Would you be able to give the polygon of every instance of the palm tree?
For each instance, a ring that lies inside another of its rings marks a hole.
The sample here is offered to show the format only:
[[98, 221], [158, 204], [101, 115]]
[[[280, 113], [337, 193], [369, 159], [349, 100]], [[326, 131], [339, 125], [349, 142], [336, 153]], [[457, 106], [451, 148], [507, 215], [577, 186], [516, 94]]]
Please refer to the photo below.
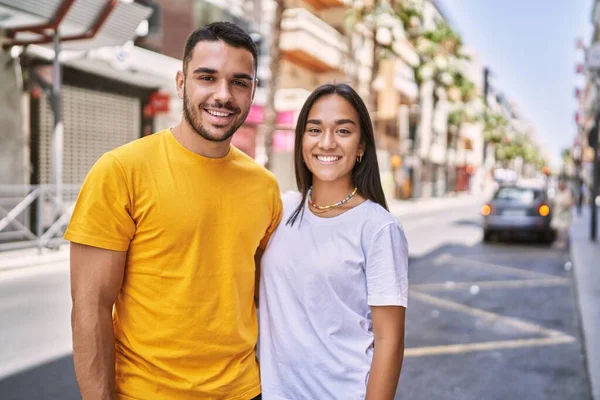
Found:
[[348, 10], [345, 20], [347, 34], [350, 35], [350, 43], [352, 43], [352, 36], [354, 32], [361, 32], [361, 35], [371, 41], [371, 45], [373, 50], [371, 63], [372, 65], [369, 83], [369, 95], [367, 100], [367, 104], [369, 111], [374, 112], [377, 106], [377, 93], [373, 88], [373, 84], [379, 72], [379, 64], [382, 59], [389, 58], [393, 53], [392, 49], [393, 35], [391, 29], [396, 21], [401, 23], [391, 4], [382, 0], [373, 0], [369, 5], [359, 0], [353, 2], [353, 6]]
[[277, 90], [280, 65], [280, 47], [281, 25], [285, 8], [284, 0], [275, 0], [275, 10], [273, 23], [272, 27], [270, 49], [270, 68], [271, 76], [267, 88], [266, 101], [264, 111], [264, 121], [262, 127], [264, 137], [265, 155], [265, 167], [272, 170], [273, 139], [276, 121], [275, 97]]

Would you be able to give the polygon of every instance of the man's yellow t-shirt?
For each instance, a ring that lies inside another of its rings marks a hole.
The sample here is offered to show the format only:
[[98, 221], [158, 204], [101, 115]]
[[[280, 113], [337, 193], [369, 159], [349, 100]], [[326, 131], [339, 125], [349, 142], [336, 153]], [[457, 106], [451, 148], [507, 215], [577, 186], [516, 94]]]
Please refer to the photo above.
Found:
[[113, 317], [116, 342], [116, 384], [119, 399], [209, 399], [248, 400], [260, 394], [259, 373], [255, 353], [258, 331], [254, 297], [255, 275], [254, 254], [259, 246], [263, 248], [280, 220], [282, 209], [278, 185], [273, 175], [233, 146], [226, 157], [216, 159], [206, 158], [188, 150], [178, 142], [169, 129], [138, 140], [104, 154], [90, 171], [83, 185], [65, 238], [70, 241], [101, 248], [128, 252], [123, 285], [115, 305]]

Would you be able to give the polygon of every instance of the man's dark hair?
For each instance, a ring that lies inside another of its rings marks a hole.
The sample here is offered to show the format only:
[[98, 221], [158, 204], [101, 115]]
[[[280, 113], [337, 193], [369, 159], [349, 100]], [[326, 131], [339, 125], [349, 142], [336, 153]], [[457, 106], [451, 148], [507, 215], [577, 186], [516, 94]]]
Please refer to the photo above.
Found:
[[184, 49], [184, 54], [183, 58], [184, 72], [186, 71], [188, 63], [192, 57], [193, 50], [198, 43], [202, 41], [218, 41], [220, 40], [233, 47], [243, 48], [249, 51], [252, 55], [254, 60], [255, 73], [257, 69], [258, 57], [258, 50], [256, 45], [248, 33], [241, 28], [234, 24], [229, 22], [215, 22], [196, 30], [188, 36]]

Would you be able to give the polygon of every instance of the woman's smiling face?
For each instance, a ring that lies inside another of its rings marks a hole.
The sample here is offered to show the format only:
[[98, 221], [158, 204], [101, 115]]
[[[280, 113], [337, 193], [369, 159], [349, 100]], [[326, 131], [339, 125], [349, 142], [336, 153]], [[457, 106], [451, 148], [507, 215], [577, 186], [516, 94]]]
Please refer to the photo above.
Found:
[[357, 112], [347, 100], [336, 94], [323, 96], [315, 102], [309, 112], [302, 140], [303, 159], [307, 167], [313, 174], [313, 180], [332, 182], [340, 180], [352, 180], [352, 171], [358, 157], [364, 153], [364, 146], [361, 141], [360, 121]]

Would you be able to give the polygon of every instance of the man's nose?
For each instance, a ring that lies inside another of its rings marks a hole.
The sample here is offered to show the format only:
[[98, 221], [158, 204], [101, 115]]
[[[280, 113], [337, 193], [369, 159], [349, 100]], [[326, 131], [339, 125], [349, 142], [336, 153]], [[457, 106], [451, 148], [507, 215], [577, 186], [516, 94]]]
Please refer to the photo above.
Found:
[[213, 96], [215, 100], [223, 105], [228, 104], [232, 97], [230, 89], [230, 86], [228, 82], [224, 80], [221, 80], [218, 84], [214, 93]]

